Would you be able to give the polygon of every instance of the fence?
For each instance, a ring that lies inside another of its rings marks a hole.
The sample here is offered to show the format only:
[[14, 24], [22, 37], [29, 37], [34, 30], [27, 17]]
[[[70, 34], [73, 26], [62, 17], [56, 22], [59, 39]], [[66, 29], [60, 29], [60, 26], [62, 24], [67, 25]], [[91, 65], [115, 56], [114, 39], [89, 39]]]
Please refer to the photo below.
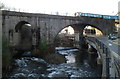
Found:
[[[117, 79], [118, 78], [120, 77], [120, 58], [119, 57], [117, 58], [114, 56], [112, 51], [109, 47], [99, 40], [97, 38], [93, 37], [86, 37], [86, 40], [88, 40], [92, 42], [98, 46], [100, 47], [98, 48], [102, 50], [102, 54], [105, 54], [105, 57], [102, 57], [103, 61], [105, 61], [105, 67], [106, 65], [105, 70], [106, 71], [105, 76], [108, 78], [113, 78], [113, 77]], [[104, 64], [103, 63], [103, 65], [104, 65]]]

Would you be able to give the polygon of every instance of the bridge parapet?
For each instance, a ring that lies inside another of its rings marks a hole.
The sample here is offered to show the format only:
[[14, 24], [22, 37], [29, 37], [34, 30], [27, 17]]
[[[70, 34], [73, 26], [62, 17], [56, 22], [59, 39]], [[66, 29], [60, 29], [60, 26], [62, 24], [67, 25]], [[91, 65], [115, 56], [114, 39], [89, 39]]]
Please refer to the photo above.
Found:
[[98, 50], [100, 54], [102, 57], [102, 62], [103, 66], [102, 71], [102, 77], [116, 78], [116, 79], [120, 77], [120, 60], [119, 56], [115, 56], [114, 54], [115, 54], [110, 48], [101, 41], [98, 39], [94, 37], [86, 37], [86, 41], [90, 44], [97, 50]]

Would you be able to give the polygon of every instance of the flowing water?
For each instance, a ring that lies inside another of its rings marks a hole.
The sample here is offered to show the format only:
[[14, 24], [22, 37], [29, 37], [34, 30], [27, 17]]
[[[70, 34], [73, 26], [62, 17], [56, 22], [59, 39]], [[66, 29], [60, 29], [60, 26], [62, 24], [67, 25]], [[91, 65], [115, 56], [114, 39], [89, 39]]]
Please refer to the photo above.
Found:
[[[89, 65], [87, 60], [84, 60], [84, 63], [80, 65], [77, 65], [78, 62], [76, 62], [78, 58], [76, 58], [76, 53], [80, 53], [78, 51], [78, 49], [69, 48], [61, 47], [56, 47], [56, 52], [57, 50], [56, 54], [57, 53], [64, 55], [67, 60], [67, 62], [66, 63], [55, 65], [57, 64], [50, 64], [48, 63], [44, 60], [40, 58], [32, 57], [25, 57], [25, 56], [15, 60], [14, 63], [15, 63], [15, 67], [13, 71], [11, 73], [9, 77], [9, 79], [33, 79], [54, 78], [62, 78], [60, 77], [67, 79], [72, 79], [84, 77], [100, 77], [100, 73], [97, 69], [91, 68], [91, 66]], [[29, 55], [30, 55], [30, 52], [26, 53]], [[24, 55], [26, 55], [25, 53]]]

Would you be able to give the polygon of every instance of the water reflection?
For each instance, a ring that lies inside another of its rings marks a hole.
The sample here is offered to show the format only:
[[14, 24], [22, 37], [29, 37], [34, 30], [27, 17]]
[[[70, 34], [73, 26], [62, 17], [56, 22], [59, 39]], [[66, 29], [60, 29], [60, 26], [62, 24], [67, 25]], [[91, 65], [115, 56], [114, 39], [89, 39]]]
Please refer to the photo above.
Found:
[[67, 60], [67, 63], [75, 63], [76, 61], [75, 62], [75, 57], [76, 57], [74, 53], [77, 51], [78, 53], [79, 50], [74, 48], [68, 47], [56, 47], [56, 49], [58, 52], [59, 53], [63, 55], [64, 55]]

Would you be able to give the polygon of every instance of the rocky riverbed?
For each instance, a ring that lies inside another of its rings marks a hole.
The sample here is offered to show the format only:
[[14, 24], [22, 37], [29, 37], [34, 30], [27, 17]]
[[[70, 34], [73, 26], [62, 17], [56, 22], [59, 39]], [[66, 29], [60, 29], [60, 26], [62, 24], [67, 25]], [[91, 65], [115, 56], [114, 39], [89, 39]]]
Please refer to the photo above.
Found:
[[[6, 77], [9, 79], [41, 79], [46, 78], [44, 79], [49, 78], [47, 79], [52, 78], [62, 78], [69, 79], [82, 78], [86, 77], [88, 78], [90, 77], [99, 78], [101, 77], [100, 73], [97, 69], [93, 68], [88, 64], [88, 60], [86, 58], [81, 65], [80, 63], [79, 65], [79, 62], [75, 62], [80, 58], [76, 58], [77, 53], [79, 53], [79, 50], [74, 48], [57, 47], [56, 48], [56, 53], [63, 55], [66, 59], [66, 62], [65, 63], [57, 64], [51, 64], [46, 60], [40, 59], [42, 58], [32, 57], [28, 56], [28, 55], [32, 54], [30, 53], [31, 52], [23, 54], [23, 56], [19, 58], [14, 60], [14, 66], [15, 64], [13, 71], [10, 73], [11, 74]], [[27, 54], [27, 56], [25, 55]]]

